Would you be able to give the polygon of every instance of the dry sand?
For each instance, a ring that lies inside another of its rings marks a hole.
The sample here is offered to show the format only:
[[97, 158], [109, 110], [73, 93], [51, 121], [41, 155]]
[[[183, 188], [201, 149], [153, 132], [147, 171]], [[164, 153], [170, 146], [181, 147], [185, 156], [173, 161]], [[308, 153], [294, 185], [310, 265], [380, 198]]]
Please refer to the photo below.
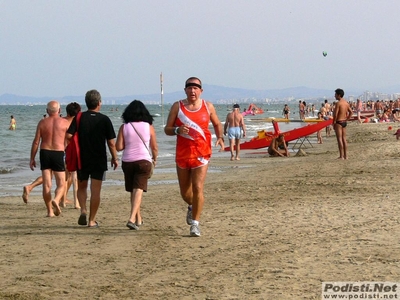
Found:
[[[40, 196], [32, 197], [27, 205], [18, 197], [0, 198], [1, 269], [0, 298], [15, 299], [320, 299], [322, 281], [400, 281], [399, 210], [397, 184], [397, 170], [400, 165], [399, 145], [387, 124], [353, 124], [348, 125], [349, 161], [337, 160], [338, 154], [335, 136], [324, 138], [324, 144], [305, 149], [306, 155], [287, 158], [269, 158], [265, 153], [243, 152], [241, 161], [231, 162], [229, 153], [223, 158], [212, 158], [211, 169], [220, 171], [207, 174], [206, 191], [206, 202], [201, 221], [202, 237], [196, 238], [188, 237], [189, 229], [185, 222], [186, 207], [180, 197], [177, 184], [161, 184], [149, 187], [142, 204], [142, 212], [145, 223], [139, 231], [131, 231], [125, 226], [129, 212], [128, 195], [120, 185], [103, 188], [101, 207], [98, 214], [100, 229], [83, 228], [77, 225], [79, 212], [70, 206], [64, 209], [60, 217], [45, 218], [46, 211]], [[177, 180], [174, 173], [156, 173], [151, 180]], [[122, 179], [122, 173], [109, 171], [107, 177]]]

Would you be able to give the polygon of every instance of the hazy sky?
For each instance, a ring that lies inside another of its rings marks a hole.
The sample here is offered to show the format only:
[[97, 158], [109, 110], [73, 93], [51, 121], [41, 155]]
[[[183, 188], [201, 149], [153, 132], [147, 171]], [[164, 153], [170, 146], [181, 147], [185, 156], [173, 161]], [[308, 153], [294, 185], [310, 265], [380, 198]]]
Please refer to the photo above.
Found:
[[[400, 0], [204, 0], [198, 1], [176, 0], [97, 0], [0, 0], [0, 95], [6, 93], [28, 96], [55, 96], [82, 95], [89, 89], [96, 88], [105, 96], [117, 96], [160, 93], [160, 72], [164, 74], [164, 93], [182, 90], [186, 79], [191, 76], [198, 76], [207, 84], [249, 89], [270, 89], [303, 86], [328, 89], [372, 89], [400, 84], [400, 41], [398, 33], [400, 26]], [[328, 55], [323, 58], [322, 51], [327, 51]]]

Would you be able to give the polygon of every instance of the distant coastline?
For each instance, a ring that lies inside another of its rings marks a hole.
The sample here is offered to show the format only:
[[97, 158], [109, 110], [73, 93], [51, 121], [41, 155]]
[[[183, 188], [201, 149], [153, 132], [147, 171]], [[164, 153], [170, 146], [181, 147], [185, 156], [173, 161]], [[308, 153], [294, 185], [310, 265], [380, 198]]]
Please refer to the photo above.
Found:
[[[204, 84], [202, 97], [216, 104], [247, 103], [270, 103], [289, 102], [300, 99], [313, 103], [322, 101], [326, 99], [334, 101], [333, 94], [333, 90], [319, 89], [304, 87], [297, 87], [281, 89], [257, 90], [234, 88]], [[66, 104], [72, 102], [84, 103], [84, 95], [79, 96], [45, 97], [38, 97], [24, 96], [12, 94], [4, 94], [0, 96], [0, 105], [43, 105], [53, 99], [57, 99], [62, 104]], [[352, 101], [359, 98], [364, 101], [370, 100], [374, 101], [379, 100], [394, 100], [400, 97], [400, 85], [386, 88], [374, 91], [345, 90], [345, 97]], [[134, 95], [114, 97], [103, 96], [103, 103], [109, 105], [120, 105], [130, 103], [133, 99], [138, 99], [147, 104], [160, 104], [161, 100], [160, 94], [138, 94]], [[163, 102], [166, 105], [171, 104], [175, 101], [185, 96], [182, 90], [177, 92], [164, 93]]]

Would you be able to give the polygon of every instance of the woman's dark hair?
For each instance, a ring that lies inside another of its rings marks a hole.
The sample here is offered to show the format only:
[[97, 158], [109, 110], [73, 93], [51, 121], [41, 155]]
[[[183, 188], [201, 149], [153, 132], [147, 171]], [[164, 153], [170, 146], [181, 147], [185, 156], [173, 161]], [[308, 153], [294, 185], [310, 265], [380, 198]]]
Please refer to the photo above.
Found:
[[76, 116], [81, 110], [81, 106], [77, 103], [75, 102], [71, 102], [73, 103], [69, 103], [66, 107], [66, 109], [67, 115], [68, 115], [72, 117]]
[[141, 121], [146, 122], [152, 125], [154, 119], [153, 118], [144, 104], [139, 100], [133, 100], [125, 109], [122, 115], [123, 122], [126, 123], [133, 122], [137, 122]]

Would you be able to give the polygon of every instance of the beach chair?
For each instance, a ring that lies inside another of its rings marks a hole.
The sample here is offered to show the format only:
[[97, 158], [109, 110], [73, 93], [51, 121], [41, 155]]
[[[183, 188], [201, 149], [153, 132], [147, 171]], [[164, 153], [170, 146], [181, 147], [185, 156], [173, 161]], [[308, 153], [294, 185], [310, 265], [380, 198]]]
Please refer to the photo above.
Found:
[[295, 144], [292, 146], [292, 150], [296, 149], [296, 147], [298, 144], [298, 148], [297, 149], [306, 148], [308, 147], [304, 144], [308, 143], [311, 147], [312, 148], [313, 146], [309, 139], [309, 136], [305, 136], [303, 137], [302, 137], [296, 140]]

